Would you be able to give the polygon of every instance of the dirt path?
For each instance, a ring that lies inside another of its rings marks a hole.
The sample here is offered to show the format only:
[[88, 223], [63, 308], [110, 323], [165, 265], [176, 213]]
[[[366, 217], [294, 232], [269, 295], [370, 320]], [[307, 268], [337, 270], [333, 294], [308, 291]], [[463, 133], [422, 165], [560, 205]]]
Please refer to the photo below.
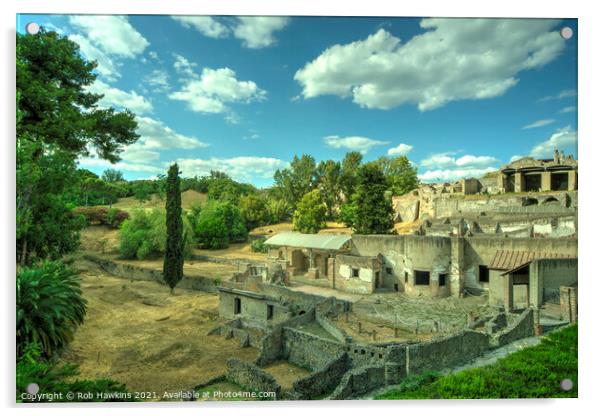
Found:
[[176, 289], [176, 295], [170, 295], [168, 288], [154, 282], [126, 280], [109, 275], [90, 262], [79, 260], [75, 265], [82, 273], [82, 288], [88, 303], [88, 310], [84, 324], [78, 328], [74, 339], [63, 358], [65, 362], [79, 364], [80, 377], [87, 378], [109, 377], [123, 383], [132, 391], [172, 392], [188, 389], [225, 371], [227, 359], [234, 356], [240, 359], [251, 361], [255, 359], [258, 350], [251, 348], [241, 348], [234, 339], [227, 340], [218, 336], [206, 336], [207, 332], [222, 321], [218, 314], [218, 296], [201, 292]]

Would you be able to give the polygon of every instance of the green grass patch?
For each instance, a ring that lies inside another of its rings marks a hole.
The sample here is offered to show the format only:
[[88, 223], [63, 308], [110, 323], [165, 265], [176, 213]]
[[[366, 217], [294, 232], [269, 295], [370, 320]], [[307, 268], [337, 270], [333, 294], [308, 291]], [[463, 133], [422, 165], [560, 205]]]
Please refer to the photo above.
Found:
[[[573, 325], [545, 337], [539, 345], [527, 348], [504, 357], [494, 364], [443, 376], [436, 373], [429, 373], [404, 379], [399, 388], [375, 397], [381, 400], [414, 399], [454, 399], [539, 398], [574, 398], [578, 396], [577, 326]], [[571, 379], [574, 387], [569, 391], [562, 390], [559, 385], [563, 379]]]

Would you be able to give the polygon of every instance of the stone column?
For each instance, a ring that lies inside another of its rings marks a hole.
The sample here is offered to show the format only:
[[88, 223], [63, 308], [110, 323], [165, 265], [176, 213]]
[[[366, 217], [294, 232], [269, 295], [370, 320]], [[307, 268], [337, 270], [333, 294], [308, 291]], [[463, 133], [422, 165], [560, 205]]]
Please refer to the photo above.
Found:
[[514, 184], [515, 186], [514, 192], [522, 192], [523, 190], [523, 180], [524, 178], [522, 173], [518, 172], [514, 174], [515, 182]]
[[502, 192], [506, 192], [507, 191], [506, 186], [505, 174], [504, 174], [500, 172], [497, 176], [497, 186]]
[[461, 297], [464, 287], [464, 282], [465, 278], [464, 273], [464, 237], [451, 237], [451, 252], [450, 261], [451, 259], [449, 278], [450, 292], [452, 296]]
[[577, 171], [573, 170], [569, 171], [568, 172], [568, 189], [569, 191], [573, 191], [577, 189]]
[[551, 189], [551, 172], [547, 171], [543, 171], [541, 175], [541, 190], [544, 191], [550, 191]]
[[514, 302], [513, 299], [513, 279], [510, 274], [506, 274], [501, 276], [503, 288], [504, 296], [504, 307], [506, 311], [512, 311]]

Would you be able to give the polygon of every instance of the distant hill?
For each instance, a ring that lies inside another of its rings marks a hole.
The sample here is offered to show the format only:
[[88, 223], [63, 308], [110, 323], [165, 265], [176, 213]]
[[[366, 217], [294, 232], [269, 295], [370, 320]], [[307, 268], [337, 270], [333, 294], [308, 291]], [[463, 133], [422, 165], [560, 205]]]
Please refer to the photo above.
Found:
[[[125, 210], [130, 210], [136, 208], [164, 208], [165, 204], [165, 200], [160, 198], [154, 193], [149, 201], [141, 202], [133, 197], [120, 198], [117, 202], [113, 204], [113, 207]], [[182, 193], [182, 209], [189, 209], [196, 204], [203, 204], [207, 201], [207, 196], [205, 193], [201, 193], [194, 190], [188, 190]]]

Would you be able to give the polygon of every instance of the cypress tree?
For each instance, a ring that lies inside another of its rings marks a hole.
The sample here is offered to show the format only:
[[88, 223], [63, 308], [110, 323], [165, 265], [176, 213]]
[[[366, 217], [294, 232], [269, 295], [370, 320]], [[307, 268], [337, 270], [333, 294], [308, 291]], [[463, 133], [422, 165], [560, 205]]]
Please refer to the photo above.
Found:
[[359, 234], [390, 234], [394, 226], [393, 217], [394, 213], [391, 200], [385, 194], [388, 187], [387, 180], [381, 168], [375, 163], [368, 163], [359, 168], [357, 190], [354, 199], [357, 209], [354, 226], [355, 232]]
[[175, 163], [169, 167], [166, 188], [166, 219], [167, 233], [163, 272], [164, 280], [169, 286], [173, 295], [174, 289], [183, 276], [184, 250], [183, 227], [181, 201], [180, 182], [178, 165]]

